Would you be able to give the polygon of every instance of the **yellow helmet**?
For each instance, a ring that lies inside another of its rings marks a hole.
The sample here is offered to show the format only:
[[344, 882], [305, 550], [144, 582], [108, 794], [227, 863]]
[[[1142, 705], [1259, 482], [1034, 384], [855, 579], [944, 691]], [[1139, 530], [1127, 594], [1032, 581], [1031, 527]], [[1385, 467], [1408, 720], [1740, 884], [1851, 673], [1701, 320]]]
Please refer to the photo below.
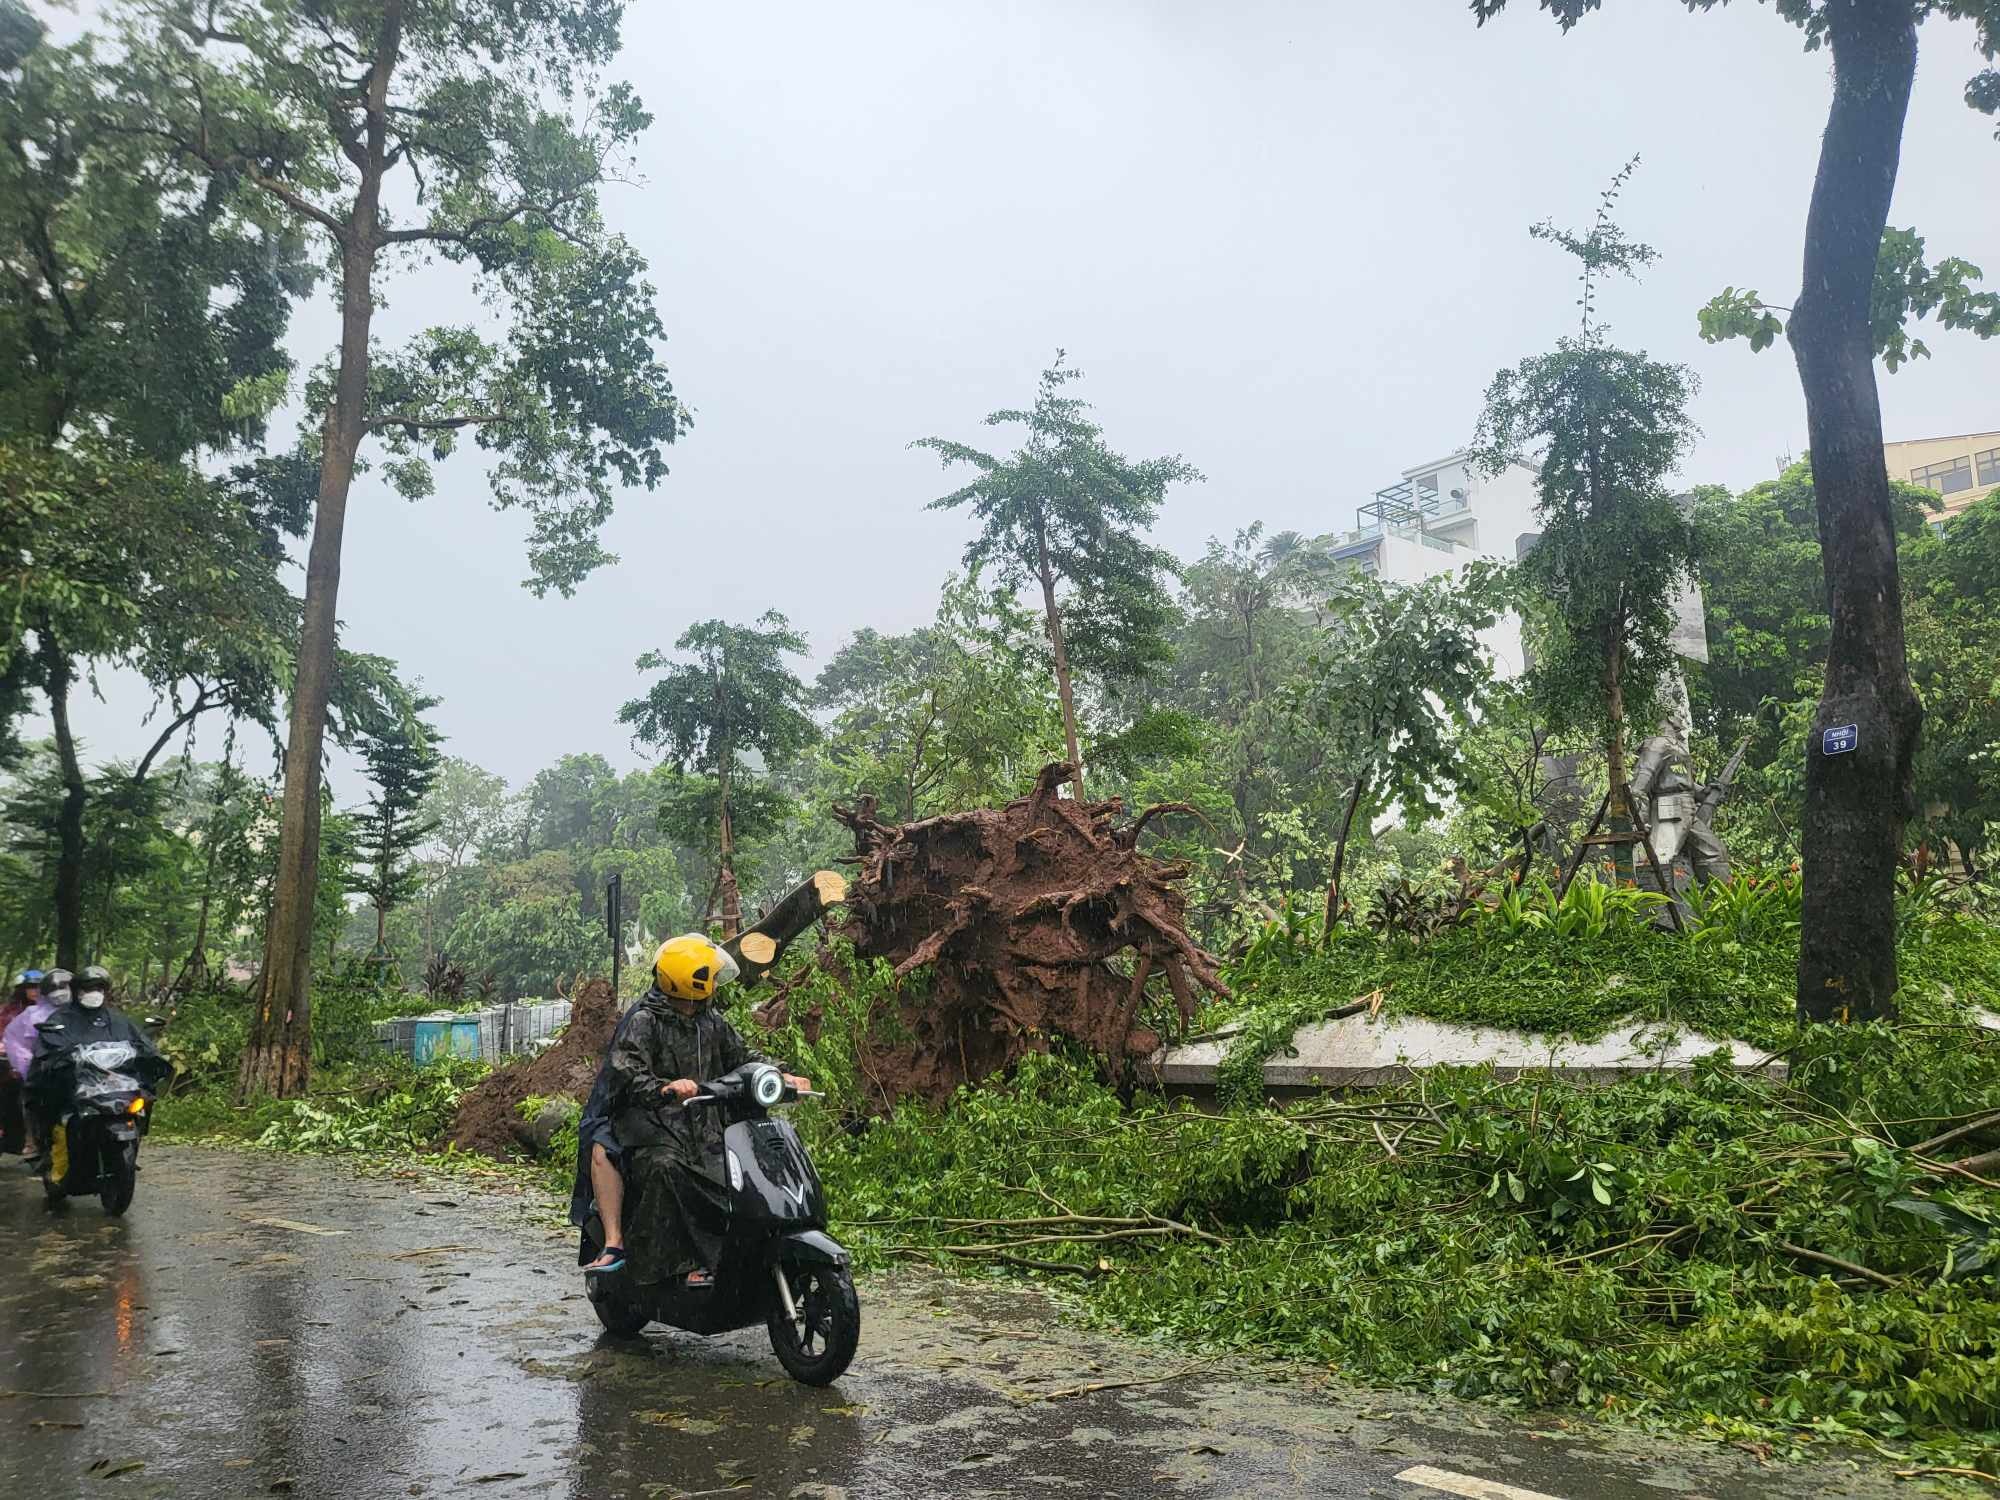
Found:
[[665, 941], [658, 949], [653, 965], [655, 984], [666, 996], [686, 1000], [707, 1000], [719, 987], [738, 977], [739, 967], [730, 955], [701, 935], [685, 934]]

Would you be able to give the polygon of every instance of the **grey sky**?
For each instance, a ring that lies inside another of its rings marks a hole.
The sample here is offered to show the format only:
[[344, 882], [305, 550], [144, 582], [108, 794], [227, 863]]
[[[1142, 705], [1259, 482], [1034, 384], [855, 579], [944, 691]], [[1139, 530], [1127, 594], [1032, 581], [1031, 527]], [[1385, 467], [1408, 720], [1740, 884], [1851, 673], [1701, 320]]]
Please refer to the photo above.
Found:
[[[628, 21], [625, 68], [658, 118], [641, 151], [645, 183], [611, 193], [607, 215], [652, 261], [676, 383], [697, 419], [659, 492], [626, 496], [607, 538], [622, 559], [567, 601], [526, 593], [518, 521], [486, 510], [473, 456], [446, 466], [436, 498], [412, 507], [364, 479], [350, 508], [340, 606], [350, 645], [392, 656], [439, 695], [450, 749], [520, 782], [565, 750], [595, 750], [634, 765], [614, 712], [639, 686], [631, 661], [700, 618], [784, 610], [824, 657], [859, 624], [899, 630], [925, 619], [968, 534], [968, 518], [921, 509], [948, 486], [932, 457], [905, 447], [927, 433], [978, 439], [988, 409], [1025, 403], [1056, 346], [1067, 347], [1114, 445], [1137, 456], [1180, 451], [1209, 477], [1170, 496], [1158, 538], [1182, 556], [1254, 519], [1314, 532], [1344, 525], [1372, 490], [1468, 438], [1489, 377], [1574, 325], [1572, 263], [1523, 232], [1536, 219], [1580, 224], [1623, 159], [1645, 155], [1619, 216], [1664, 257], [1643, 283], [1614, 285], [1604, 304], [1616, 338], [1699, 371], [1702, 439], [1685, 479], [1744, 486], [1804, 446], [1803, 409], [1789, 353], [1699, 343], [1694, 309], [1727, 283], [1788, 303], [1796, 290], [1804, 216], [1827, 98], [1827, 62], [1762, 5], [1691, 16], [1671, 0], [1620, 0], [1565, 37], [1527, 1], [1481, 32], [1460, 0], [1368, 5], [1125, 3], [683, 5], [637, 0]], [[2000, 142], [1959, 96], [1977, 62], [1968, 29], [1928, 24], [1893, 219], [2000, 274]], [[1942, 334], [1934, 357], [1882, 383], [1890, 439], [2000, 427], [2000, 346]], [[144, 743], [142, 691], [110, 678], [77, 716], [93, 757], [128, 755]], [[389, 291], [391, 328], [470, 313], [469, 304], [431, 282]], [[298, 322], [301, 363], [322, 357], [333, 327], [322, 311]], [[339, 801], [362, 795], [352, 775], [335, 776]]]

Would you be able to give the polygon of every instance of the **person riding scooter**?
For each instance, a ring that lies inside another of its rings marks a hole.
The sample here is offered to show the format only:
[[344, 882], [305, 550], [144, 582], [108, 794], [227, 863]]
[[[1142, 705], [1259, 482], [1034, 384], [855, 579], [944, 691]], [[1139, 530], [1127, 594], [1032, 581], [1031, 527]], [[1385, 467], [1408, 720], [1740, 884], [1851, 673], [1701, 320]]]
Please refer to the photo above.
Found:
[[26, 1133], [25, 1153], [32, 1169], [46, 1146], [46, 1138], [28, 1082], [33, 1063], [41, 1048], [40, 1025], [71, 998], [71, 973], [57, 967], [42, 975], [39, 999], [27, 1007], [10, 1022], [0, 1040], [13, 1074], [22, 1081]]
[[[11, 1060], [0, 1041], [0, 1156], [18, 1155], [24, 1150], [26, 1131], [23, 1100], [24, 1077], [15, 1071]], [[0, 1004], [0, 1039], [18, 1016], [40, 1002], [41, 970], [29, 969], [17, 973], [7, 996]]]
[[[663, 943], [655, 957], [652, 987], [621, 1026], [605, 1063], [610, 1121], [623, 1161], [624, 1176], [638, 1188], [636, 1220], [622, 1226], [632, 1249], [614, 1243], [607, 1224], [605, 1255], [589, 1269], [601, 1274], [625, 1268], [640, 1282], [686, 1275], [689, 1285], [705, 1284], [718, 1258], [719, 1242], [711, 1225], [728, 1200], [722, 1129], [710, 1111], [682, 1107], [697, 1094], [700, 1083], [760, 1059], [712, 1003], [717, 990], [738, 975], [735, 960], [704, 937], [690, 933]], [[784, 1081], [795, 1090], [810, 1090], [809, 1080], [787, 1074]]]
[[90, 1043], [123, 1043], [134, 1048], [136, 1064], [131, 1071], [158, 1076], [169, 1069], [142, 1028], [109, 1002], [110, 976], [104, 968], [93, 965], [82, 970], [75, 980], [73, 1000], [65, 988], [66, 1003], [58, 1004], [38, 1026], [39, 1046], [26, 1075], [30, 1116], [35, 1120], [38, 1136], [46, 1144], [53, 1124], [69, 1101], [73, 1080], [72, 1051]]

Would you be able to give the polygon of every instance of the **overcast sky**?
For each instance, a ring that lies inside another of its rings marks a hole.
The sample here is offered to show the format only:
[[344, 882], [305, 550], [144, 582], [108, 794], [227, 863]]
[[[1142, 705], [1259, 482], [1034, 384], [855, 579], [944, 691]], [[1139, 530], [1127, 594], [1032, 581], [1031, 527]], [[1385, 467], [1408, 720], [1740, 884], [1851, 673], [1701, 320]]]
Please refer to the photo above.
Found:
[[[347, 645], [391, 656], [445, 701], [435, 715], [455, 752], [519, 782], [566, 750], [637, 764], [614, 714], [641, 687], [631, 663], [699, 619], [786, 612], [822, 660], [858, 625], [903, 630], [926, 619], [969, 534], [966, 516], [922, 509], [951, 484], [909, 441], [931, 433], [980, 440], [986, 411], [1030, 402], [1038, 371], [1066, 347], [1113, 445], [1135, 457], [1180, 452], [1208, 477], [1170, 495], [1157, 536], [1184, 557], [1253, 520], [1312, 532], [1347, 526], [1370, 492], [1468, 439], [1490, 376], [1574, 326], [1572, 261], [1524, 233], [1531, 221], [1586, 222], [1603, 185], [1630, 154], [1644, 155], [1619, 217], [1664, 257], [1642, 284], [1616, 284], [1603, 304], [1617, 341], [1693, 366], [1702, 380], [1689, 482], [1754, 483], [1804, 447], [1802, 402], [1789, 352], [1699, 343], [1694, 310], [1728, 283], [1791, 301], [1828, 87], [1828, 62], [1762, 4], [1691, 16], [1674, 0], [1620, 0], [1565, 37], [1527, 1], [1480, 31], [1461, 0], [1334, 5], [1176, 0], [714, 5], [634, 0], [622, 63], [657, 118], [640, 151], [644, 182], [610, 192], [606, 216], [648, 256], [670, 339], [665, 356], [696, 421], [658, 491], [624, 496], [606, 539], [620, 558], [568, 600], [527, 594], [520, 522], [487, 509], [474, 455], [444, 466], [435, 498], [410, 506], [364, 478], [349, 505], [340, 606]], [[1960, 96], [1977, 62], [1969, 29], [1927, 24], [1892, 221], [2000, 273], [2000, 142]], [[1934, 357], [1882, 382], [1890, 439], [2000, 428], [2000, 346], [1942, 334]], [[130, 755], [147, 741], [144, 690], [110, 677], [76, 715], [92, 758]], [[388, 286], [390, 332], [470, 310], [427, 283], [422, 297]], [[325, 355], [334, 327], [323, 309], [299, 317], [294, 344], [303, 367]], [[336, 768], [342, 804], [364, 790]]]

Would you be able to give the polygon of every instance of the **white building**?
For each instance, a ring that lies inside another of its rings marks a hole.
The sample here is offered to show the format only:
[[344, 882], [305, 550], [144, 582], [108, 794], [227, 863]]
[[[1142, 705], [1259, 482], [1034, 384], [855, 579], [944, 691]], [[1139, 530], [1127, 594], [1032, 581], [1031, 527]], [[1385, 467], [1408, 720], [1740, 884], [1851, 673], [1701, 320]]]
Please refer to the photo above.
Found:
[[[1401, 477], [1358, 508], [1354, 529], [1332, 536], [1333, 556], [1387, 581], [1406, 583], [1457, 570], [1476, 558], [1512, 563], [1520, 554], [1523, 542], [1536, 534], [1536, 469], [1516, 461], [1490, 477], [1472, 468], [1470, 451], [1460, 451], [1440, 460], [1403, 471]], [[1503, 678], [1517, 675], [1526, 668], [1519, 620], [1510, 615], [1481, 636]]]

